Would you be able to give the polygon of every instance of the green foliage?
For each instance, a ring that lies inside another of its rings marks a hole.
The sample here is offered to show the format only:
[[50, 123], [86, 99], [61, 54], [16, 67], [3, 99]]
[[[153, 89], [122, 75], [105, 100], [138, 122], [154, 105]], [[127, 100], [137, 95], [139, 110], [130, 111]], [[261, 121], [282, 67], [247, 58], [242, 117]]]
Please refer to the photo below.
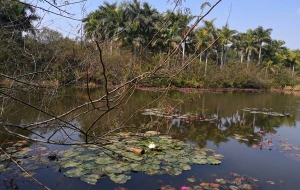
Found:
[[20, 73], [25, 67], [27, 70], [27, 66], [23, 60], [25, 59], [24, 55], [20, 53], [22, 50], [23, 43], [22, 32], [33, 32], [33, 27], [31, 23], [39, 18], [34, 14], [34, 10], [29, 4], [23, 3], [19, 1], [14, 0], [1, 0], [0, 3], [0, 63], [1, 61], [0, 72], [8, 74], [8, 71], [12, 70], [16, 73]]
[[[99, 85], [104, 85], [103, 67], [97, 53], [91, 53], [96, 50], [94, 40], [101, 42], [102, 53], [109, 85], [116, 85], [134, 78], [138, 75], [159, 68], [155, 75], [139, 84], [145, 86], [152, 86], [165, 87], [170, 84], [177, 87], [210, 88], [281, 88], [288, 85], [293, 86], [299, 84], [298, 73], [300, 71], [299, 50], [290, 50], [284, 46], [284, 41], [270, 39], [272, 29], [265, 29], [261, 26], [254, 29], [250, 29], [244, 34], [231, 29], [227, 25], [220, 29], [215, 27], [214, 20], [204, 20], [200, 27], [188, 34], [188, 38], [182, 41], [189, 28], [189, 23], [194, 17], [188, 13], [168, 11], [165, 13], [161, 13], [147, 3], [142, 3], [136, 0], [132, 2], [114, 3], [105, 2], [99, 9], [89, 14], [84, 20], [84, 26], [87, 42], [84, 44], [75, 40], [67, 38], [58, 32], [47, 28], [21, 36], [22, 32], [30, 32], [32, 28], [32, 22], [38, 18], [35, 14], [33, 8], [28, 4], [17, 1], [5, 0], [0, 2], [0, 23], [1, 27], [0, 50], [0, 72], [13, 76], [29, 74], [27, 78], [22, 79], [40, 82], [51, 81], [63, 85], [77, 84], [82, 85], [87, 81]], [[210, 3], [204, 3], [201, 8], [210, 7]], [[171, 55], [172, 49], [179, 47], [178, 51]], [[184, 69], [180, 68], [189, 61], [189, 66]]]

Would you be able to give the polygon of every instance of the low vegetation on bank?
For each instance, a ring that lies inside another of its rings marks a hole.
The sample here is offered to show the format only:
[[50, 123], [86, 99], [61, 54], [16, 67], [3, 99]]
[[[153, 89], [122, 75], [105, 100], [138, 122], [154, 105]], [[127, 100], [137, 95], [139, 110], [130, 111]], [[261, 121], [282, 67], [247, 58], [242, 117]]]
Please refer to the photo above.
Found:
[[[136, 0], [131, 2], [111, 3], [106, 2], [95, 11], [90, 13], [83, 21], [84, 35], [76, 39], [71, 39], [56, 31], [46, 28], [37, 29], [33, 27], [33, 22], [38, 20], [39, 16], [31, 5], [17, 1], [6, 0], [1, 2], [0, 35], [0, 82], [5, 85], [30, 83], [46, 86], [67, 85], [86, 86], [93, 87], [106, 85], [117, 86], [139, 76], [138, 85], [146, 87], [164, 87], [169, 86], [191, 88], [227, 88], [282, 89], [288, 87], [293, 89], [299, 82], [300, 60], [300, 51], [287, 49], [283, 40], [276, 40], [271, 38], [272, 29], [259, 26], [246, 32], [239, 32], [226, 25], [220, 28], [216, 27], [213, 20], [203, 20], [194, 30], [190, 30], [196, 18], [190, 13], [184, 13], [180, 11], [168, 11], [163, 13], [152, 7], [147, 2], [141, 3]], [[100, 61], [98, 49], [101, 47], [102, 61]], [[201, 8], [206, 9], [210, 7], [208, 2]]]

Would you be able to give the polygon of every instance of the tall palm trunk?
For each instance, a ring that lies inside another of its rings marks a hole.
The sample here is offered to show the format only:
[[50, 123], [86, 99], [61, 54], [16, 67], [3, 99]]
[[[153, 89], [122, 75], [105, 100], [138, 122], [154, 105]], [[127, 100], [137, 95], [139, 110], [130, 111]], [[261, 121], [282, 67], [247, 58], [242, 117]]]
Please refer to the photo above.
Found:
[[133, 55], [134, 53], [133, 58], [133, 66], [135, 66], [136, 60], [137, 48], [135, 44], [133, 44]]
[[221, 50], [220, 63], [220, 68], [223, 67], [223, 63], [224, 59], [223, 61], [224, 56], [223, 55], [224, 53], [223, 48], [223, 44]]
[[200, 51], [199, 58], [200, 64], [202, 61], [202, 51], [200, 47]]
[[259, 48], [259, 52], [258, 63], [259, 65], [261, 63], [261, 59], [262, 47], [262, 43], [261, 43]]
[[209, 52], [206, 51], [206, 54], [205, 58], [206, 56], [205, 60], [206, 58], [205, 63], [205, 68], [204, 77], [206, 77], [207, 71], [208, 62]]
[[185, 58], [185, 42], [183, 42], [182, 45], [182, 50], [183, 48], [182, 55], [182, 66], [184, 66]]
[[218, 51], [216, 51], [216, 57], [217, 55], [216, 59], [216, 63], [218, 66], [219, 55]]
[[221, 67], [225, 66], [226, 62], [226, 49], [224, 45], [222, 45], [221, 56], [221, 63], [220, 67]]
[[171, 50], [169, 49], [171, 49], [169, 44], [168, 50], [167, 63], [169, 69], [170, 67], [170, 54]]
[[112, 55], [113, 51], [113, 41], [111, 39], [110, 44], [110, 55]]
[[223, 59], [224, 63], [224, 67], [226, 65], [227, 61], [227, 52], [225, 47], [224, 52], [224, 61]]
[[241, 50], [240, 55], [240, 60], [242, 64], [244, 59], [244, 55]]
[[247, 60], [247, 67], [248, 67], [251, 60], [250, 56], [251, 58], [251, 52], [252, 54], [251, 49], [248, 53]]

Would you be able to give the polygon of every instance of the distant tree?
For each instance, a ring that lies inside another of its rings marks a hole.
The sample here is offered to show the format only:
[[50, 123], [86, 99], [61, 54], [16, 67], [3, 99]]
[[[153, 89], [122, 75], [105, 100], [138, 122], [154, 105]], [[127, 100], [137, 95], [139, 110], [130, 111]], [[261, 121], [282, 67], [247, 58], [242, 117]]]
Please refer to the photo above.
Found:
[[216, 35], [217, 30], [214, 24], [215, 19], [209, 21], [207, 20], [203, 20], [204, 26], [200, 27], [198, 33], [197, 31], [198, 37], [198, 42], [202, 43], [204, 48], [206, 49], [204, 53], [205, 53], [205, 70], [204, 75], [205, 77], [207, 73], [208, 61], [209, 56], [213, 48], [213, 43], [217, 38], [217, 33]]
[[253, 52], [257, 53], [258, 52], [257, 50], [257, 46], [256, 44], [257, 38], [254, 31], [252, 29], [248, 29], [245, 36], [244, 41], [246, 49], [245, 53], [247, 54], [247, 66], [249, 65], [251, 60], [252, 54]]
[[226, 25], [221, 29], [217, 30], [217, 34], [219, 38], [219, 40], [218, 40], [221, 47], [221, 67], [225, 66], [226, 65], [227, 53], [228, 46], [232, 45], [234, 40], [234, 34], [238, 33], [236, 32], [238, 31], [229, 29], [228, 25]]
[[263, 43], [267, 43], [271, 42], [271, 34], [272, 30], [271, 28], [265, 29], [261, 26], [258, 26], [254, 31], [258, 45], [259, 49], [258, 60], [258, 64], [262, 63], [261, 62], [262, 49]]

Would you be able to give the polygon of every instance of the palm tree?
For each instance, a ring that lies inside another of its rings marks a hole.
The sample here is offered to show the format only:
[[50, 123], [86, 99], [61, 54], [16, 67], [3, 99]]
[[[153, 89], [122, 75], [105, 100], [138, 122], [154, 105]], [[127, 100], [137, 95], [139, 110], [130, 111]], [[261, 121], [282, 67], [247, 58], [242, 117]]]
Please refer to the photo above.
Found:
[[266, 43], [271, 41], [271, 36], [270, 38], [272, 30], [271, 28], [265, 29], [261, 26], [259, 26], [254, 30], [257, 42], [259, 47], [258, 64], [262, 63], [261, 62], [261, 58], [262, 50], [263, 43]]
[[247, 55], [247, 67], [248, 67], [251, 60], [252, 54], [253, 52], [257, 52], [256, 42], [255, 44], [256, 40], [257, 42], [256, 38], [255, 33], [252, 29], [248, 29], [246, 33], [244, 41], [246, 48], [245, 52]]
[[292, 66], [292, 77], [294, 74], [295, 66], [299, 66], [300, 64], [300, 50], [292, 50], [294, 51], [289, 51], [288, 55], [288, 59], [290, 63]]
[[17, 1], [5, 0], [1, 0], [0, 3], [0, 28], [3, 33], [2, 29], [13, 31], [19, 36], [16, 36], [22, 38], [22, 32], [30, 32], [34, 33], [32, 22], [40, 18], [35, 14], [35, 9], [29, 4], [25, 3], [21, 3]]
[[140, 50], [143, 46], [147, 49], [151, 48], [152, 47], [148, 47], [150, 41], [156, 32], [157, 30], [155, 26], [156, 26], [156, 22], [158, 22], [159, 16], [160, 16], [157, 10], [153, 8], [147, 3], [146, 2], [141, 5], [139, 1], [135, 0], [133, 2], [126, 5], [124, 11], [125, 16], [126, 14], [126, 23], [129, 27], [126, 28], [124, 35], [124, 40], [126, 45], [128, 45], [132, 46], [134, 58], [135, 59], [137, 52], [138, 48]]
[[228, 26], [229, 25], [225, 25], [222, 29], [218, 29], [217, 32], [217, 34], [219, 38], [218, 40], [220, 45], [221, 45], [221, 67], [223, 67], [226, 63], [227, 53], [226, 49], [227, 51], [228, 46], [232, 45], [234, 40], [234, 34], [238, 33], [237, 32], [236, 30], [230, 30]]
[[240, 62], [243, 63], [245, 54], [246, 52], [247, 47], [245, 42], [246, 34], [247, 33], [238, 33], [238, 34], [233, 36], [234, 40], [233, 39], [234, 44], [233, 42], [233, 48], [237, 51], [237, 55], [240, 56]]
[[185, 55], [186, 51], [187, 39], [188, 41], [189, 37], [184, 40], [183, 39], [187, 32], [189, 28], [188, 25], [193, 18], [190, 14], [184, 14], [180, 12], [179, 11], [175, 13], [171, 11], [168, 11], [165, 17], [166, 20], [170, 20], [167, 23], [167, 32], [166, 30], [167, 35], [166, 35], [168, 39], [167, 38], [168, 43], [173, 45], [174, 46], [178, 45], [181, 41], [182, 55], [182, 66], [184, 63]]
[[280, 61], [279, 60], [282, 58], [279, 59], [276, 59], [276, 55], [280, 57], [279, 55], [281, 54], [285, 56], [286, 56], [287, 48], [284, 46], [285, 42], [281, 40], [272, 40], [270, 43], [265, 46], [264, 47], [262, 52], [267, 59], [270, 60], [276, 64], [282, 61]]
[[205, 20], [204, 21], [203, 20], [204, 26], [200, 28], [198, 34], [197, 32], [198, 38], [200, 40], [202, 40], [199, 38], [203, 37], [202, 41], [199, 41], [198, 40], [199, 46], [201, 42], [202, 46], [206, 49], [205, 54], [205, 68], [204, 77], [206, 76], [207, 72], [208, 60], [210, 52], [211, 50], [212, 52], [212, 44], [216, 38], [216, 29], [214, 25], [214, 23], [215, 19], [209, 20], [211, 21]]
[[196, 39], [195, 45], [195, 49], [199, 51], [200, 55], [199, 53], [199, 60], [201, 64], [202, 61], [202, 49], [205, 49], [205, 44], [206, 46], [205, 41], [206, 43], [205, 39], [207, 35], [207, 34], [206, 30], [197, 29], [195, 32], [195, 39], [196, 37], [195, 41]]
[[285, 42], [281, 40], [272, 40], [272, 41], [263, 47], [263, 49], [262, 53], [266, 59], [266, 67], [271, 68], [273, 68], [273, 66], [277, 66], [281, 64], [284, 64], [288, 62], [288, 49], [284, 46]]
[[112, 43], [116, 34], [119, 32], [120, 28], [122, 25], [122, 10], [121, 10], [117, 7], [117, 3], [113, 3], [111, 4], [107, 2], [104, 2], [104, 5], [100, 6], [98, 10], [95, 11], [90, 13], [83, 21], [85, 22], [84, 28], [86, 33], [89, 38], [95, 39], [103, 41], [110, 41], [111, 45], [110, 49], [112, 52]]

